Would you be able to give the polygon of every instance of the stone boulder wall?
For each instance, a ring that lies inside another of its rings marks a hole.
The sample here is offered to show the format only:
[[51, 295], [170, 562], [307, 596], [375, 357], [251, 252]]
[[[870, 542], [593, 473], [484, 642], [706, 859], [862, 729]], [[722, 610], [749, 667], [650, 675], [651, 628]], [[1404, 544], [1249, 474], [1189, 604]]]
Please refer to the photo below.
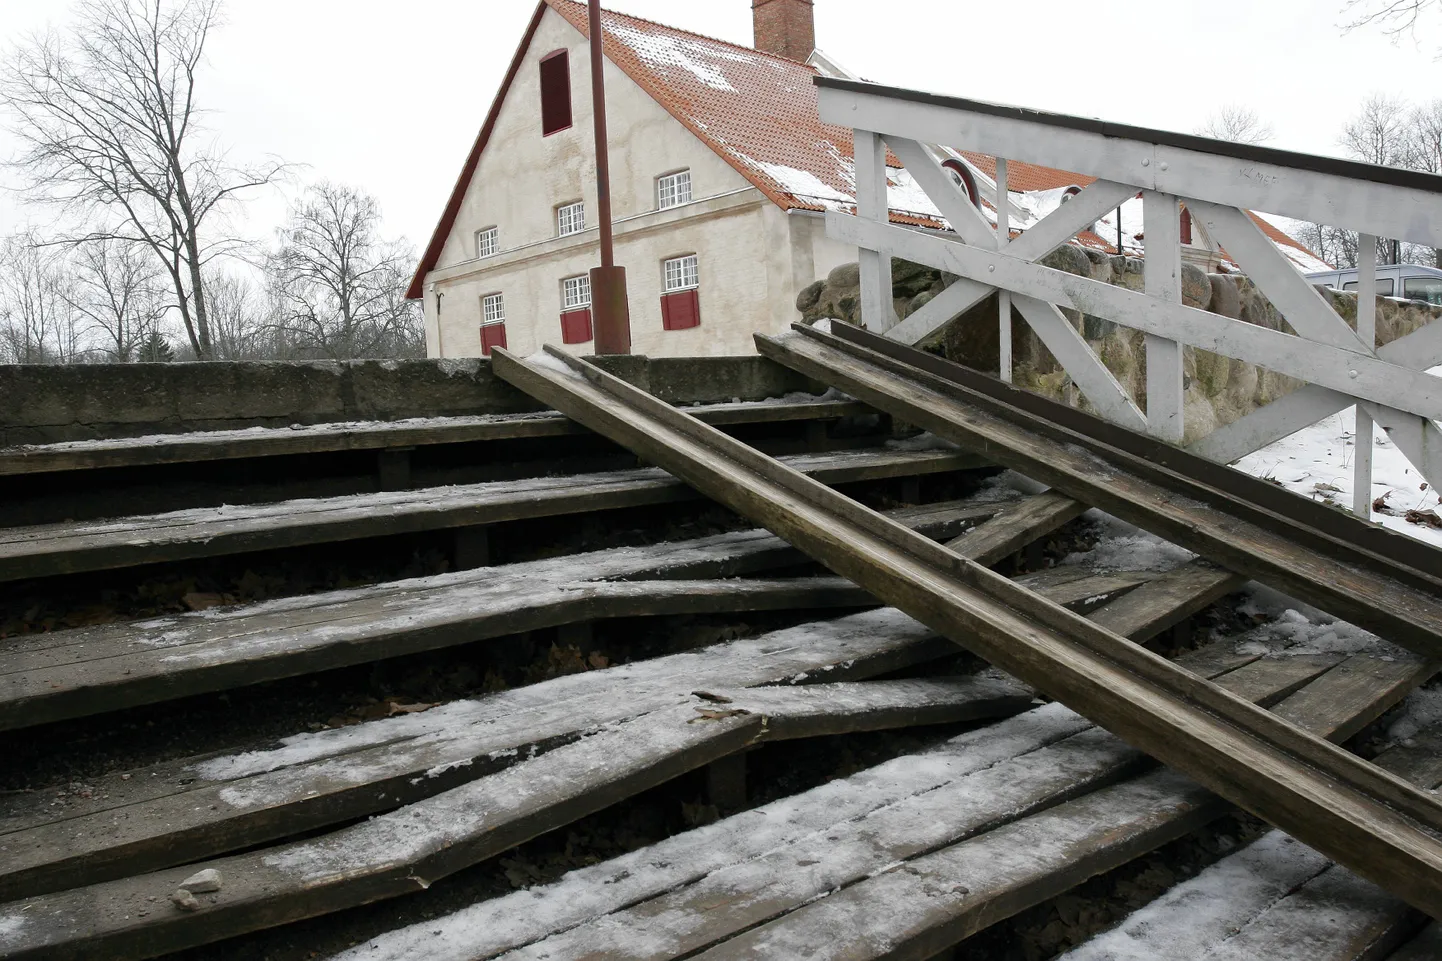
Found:
[[[1189, 346], [1184, 351], [1186, 444], [1298, 388], [1302, 382], [1281, 374]], [[1192, 265], [1183, 265], [1182, 290], [1184, 304], [1268, 328], [1292, 332], [1278, 312], [1247, 277], [1236, 274], [1209, 274]], [[1066, 308], [1063, 312], [1139, 406], [1145, 409], [1146, 358], [1144, 333]], [[993, 296], [934, 335], [925, 346], [967, 366], [991, 372], [999, 370], [998, 303]], [[1040, 394], [1092, 409], [1084, 397], [1078, 397], [1067, 375], [1019, 314], [1012, 314], [1014, 382]], [[859, 268], [847, 263], [802, 291], [795, 303], [805, 323], [827, 318], [860, 324]], [[1069, 245], [1058, 248], [1041, 261], [1046, 266], [1138, 291], [1143, 289], [1142, 260]], [[905, 319], [956, 280], [954, 275], [893, 258], [893, 300], [898, 317]], [[1442, 316], [1442, 308], [1378, 297], [1377, 345], [1388, 343]], [[1356, 327], [1356, 294], [1323, 289], [1323, 295], [1349, 324]]]

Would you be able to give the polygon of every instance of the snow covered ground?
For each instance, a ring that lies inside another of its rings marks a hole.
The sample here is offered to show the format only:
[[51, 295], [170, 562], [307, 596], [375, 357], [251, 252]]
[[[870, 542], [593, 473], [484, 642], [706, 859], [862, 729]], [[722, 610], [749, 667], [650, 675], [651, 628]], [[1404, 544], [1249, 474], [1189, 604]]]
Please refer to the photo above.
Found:
[[[1348, 509], [1352, 505], [1355, 456], [1355, 409], [1348, 408], [1242, 459], [1234, 466], [1250, 474], [1275, 481], [1291, 491]], [[1379, 427], [1374, 436], [1371, 499], [1381, 499], [1386, 511], [1373, 510], [1369, 519], [1442, 548], [1442, 529], [1405, 520], [1406, 513], [1439, 511], [1439, 497]], [[1442, 368], [1434, 368], [1433, 373], [1442, 374]]]

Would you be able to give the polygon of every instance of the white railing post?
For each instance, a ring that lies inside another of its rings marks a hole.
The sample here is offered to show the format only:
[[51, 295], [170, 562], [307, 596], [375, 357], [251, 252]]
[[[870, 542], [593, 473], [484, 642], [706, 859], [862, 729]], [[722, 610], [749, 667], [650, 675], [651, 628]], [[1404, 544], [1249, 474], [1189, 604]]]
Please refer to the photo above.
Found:
[[[884, 224], [889, 224], [889, 206], [887, 193], [886, 144], [875, 132], [856, 129], [854, 143], [857, 213], [858, 218]], [[883, 333], [896, 324], [890, 254], [861, 247], [858, 256], [860, 279], [862, 325], [872, 332]]]
[[[1375, 349], [1376, 331], [1376, 265], [1377, 245], [1375, 236], [1363, 233], [1358, 236], [1358, 280], [1356, 320], [1356, 332], [1369, 350]], [[1371, 493], [1374, 430], [1372, 418], [1359, 402], [1355, 408], [1353, 513], [1359, 517], [1370, 521], [1373, 499]]]
[[[1158, 300], [1180, 304], [1182, 300], [1181, 275], [1180, 205], [1177, 196], [1146, 190], [1143, 197], [1144, 243], [1144, 287], [1147, 295]], [[1147, 419], [1149, 432], [1160, 439], [1175, 443], [1182, 441], [1184, 429], [1183, 405], [1184, 400], [1183, 351], [1181, 343], [1147, 333], [1145, 340], [1147, 367]]]
[[[1013, 378], [1013, 351], [1011, 318], [1012, 308], [1010, 291], [1003, 288], [998, 290], [999, 344], [999, 375], [1002, 382], [1011, 383]], [[997, 244], [998, 250], [1005, 248], [1010, 239], [1009, 207], [1007, 162], [1005, 158], [996, 157], [996, 188]]]

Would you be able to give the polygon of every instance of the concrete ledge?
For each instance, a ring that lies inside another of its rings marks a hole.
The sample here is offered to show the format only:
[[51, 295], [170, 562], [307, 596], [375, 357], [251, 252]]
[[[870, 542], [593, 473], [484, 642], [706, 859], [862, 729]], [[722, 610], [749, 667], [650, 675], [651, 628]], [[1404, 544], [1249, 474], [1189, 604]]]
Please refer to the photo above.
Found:
[[[535, 401], [493, 376], [488, 359], [286, 363], [129, 364], [68, 366], [0, 365], [0, 446], [193, 431], [419, 417], [514, 413], [541, 409]], [[793, 391], [820, 389], [793, 372], [760, 357], [685, 358], [651, 359], [635, 356], [601, 359], [602, 366], [673, 403], [759, 400]]]

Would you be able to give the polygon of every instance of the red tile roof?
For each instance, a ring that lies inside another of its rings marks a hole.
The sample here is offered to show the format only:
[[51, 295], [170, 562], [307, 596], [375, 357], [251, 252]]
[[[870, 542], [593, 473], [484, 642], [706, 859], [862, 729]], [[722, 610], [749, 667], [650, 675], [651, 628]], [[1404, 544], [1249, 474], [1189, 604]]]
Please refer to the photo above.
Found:
[[[784, 209], [827, 210], [854, 204], [853, 134], [850, 129], [823, 123], [819, 117], [815, 68], [790, 59], [617, 12], [603, 10], [605, 55], [624, 73], [771, 200]], [[541, 0], [406, 295], [420, 298], [423, 278], [437, 263], [500, 107], [544, 9], [550, 7], [589, 37], [587, 6], [575, 0]], [[1008, 166], [1010, 190], [1026, 192], [1091, 184], [1094, 177], [1013, 161]], [[932, 211], [891, 211], [893, 222], [930, 227], [945, 226]], [[995, 158], [971, 152], [962, 154], [987, 176], [995, 177]], [[1260, 218], [1258, 223], [1276, 242], [1306, 249]], [[1103, 239], [1087, 231], [1084, 242], [1111, 250]], [[888, 165], [901, 166], [889, 154]]]

